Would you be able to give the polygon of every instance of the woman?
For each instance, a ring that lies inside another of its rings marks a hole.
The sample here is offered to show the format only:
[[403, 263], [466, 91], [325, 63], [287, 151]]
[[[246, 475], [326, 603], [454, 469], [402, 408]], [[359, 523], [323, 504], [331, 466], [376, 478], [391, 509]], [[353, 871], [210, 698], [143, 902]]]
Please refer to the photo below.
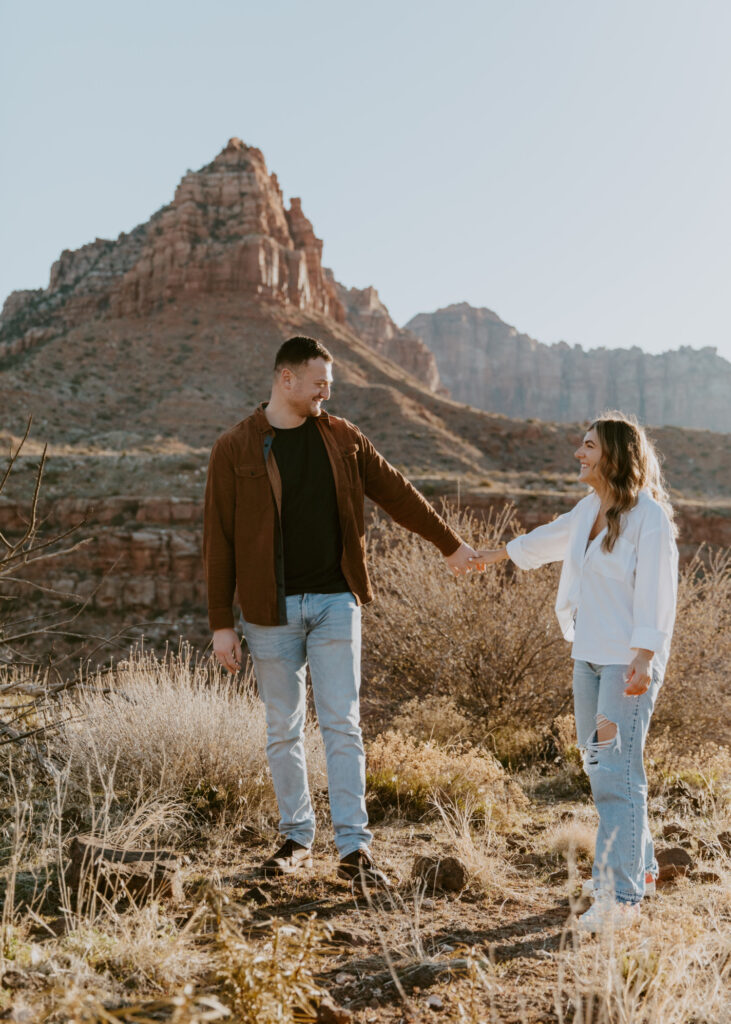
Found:
[[638, 917], [641, 898], [653, 885], [658, 872], [647, 816], [647, 785], [642, 755], [652, 712], [667, 662], [676, 608], [678, 558], [672, 512], [654, 448], [634, 419], [613, 411], [592, 422], [575, 454], [580, 463], [579, 480], [592, 489], [571, 511], [494, 551], [480, 551], [473, 559], [478, 568], [508, 558], [525, 571], [553, 561], [563, 561], [555, 608], [565, 639], [572, 641], [573, 687], [577, 733], [599, 818], [592, 886], [596, 897], [593, 906], [578, 919], [579, 929], [594, 932], [607, 926], [622, 927]]

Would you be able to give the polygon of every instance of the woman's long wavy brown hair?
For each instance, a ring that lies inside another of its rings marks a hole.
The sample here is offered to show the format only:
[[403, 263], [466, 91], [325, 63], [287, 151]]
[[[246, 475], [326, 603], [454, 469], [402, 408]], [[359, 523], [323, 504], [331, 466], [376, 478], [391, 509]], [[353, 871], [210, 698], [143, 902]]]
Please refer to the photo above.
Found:
[[675, 535], [677, 531], [674, 521], [674, 515], [661, 471], [659, 458], [653, 444], [635, 418], [618, 411], [610, 411], [604, 413], [591, 424], [589, 429], [595, 429], [600, 442], [602, 454], [598, 469], [609, 487], [611, 496], [610, 505], [606, 512], [607, 532], [601, 546], [606, 551], [612, 551], [621, 530], [621, 516], [636, 505], [641, 490], [646, 489], [650, 494], [666, 511]]

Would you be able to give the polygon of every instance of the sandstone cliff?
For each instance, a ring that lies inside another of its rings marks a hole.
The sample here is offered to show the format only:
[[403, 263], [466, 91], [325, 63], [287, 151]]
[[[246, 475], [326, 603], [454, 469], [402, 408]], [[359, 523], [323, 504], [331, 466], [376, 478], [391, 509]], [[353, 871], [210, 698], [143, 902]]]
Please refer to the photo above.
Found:
[[638, 348], [585, 350], [562, 342], [551, 346], [540, 343], [503, 322], [494, 312], [459, 302], [430, 314], [417, 314], [405, 327], [420, 336], [435, 356], [442, 381], [454, 398], [480, 408], [519, 418], [531, 417], [562, 422], [585, 421], [604, 409], [617, 408], [636, 414], [642, 422], [654, 425], [675, 425], [726, 432], [731, 431], [731, 363], [717, 355], [715, 348], [696, 350], [686, 347], [659, 355], [649, 355]]
[[[0, 320], [0, 356], [11, 355], [54, 337], [66, 326], [99, 316], [114, 318], [148, 313], [168, 303], [189, 302], [202, 295], [231, 294], [281, 301], [302, 310], [318, 311], [339, 322], [345, 317], [331, 278], [323, 272], [321, 261], [322, 246], [296, 197], [286, 210], [276, 175], [268, 173], [262, 152], [233, 137], [221, 153], [207, 166], [182, 178], [172, 202], [130, 233], [122, 233], [116, 241], [98, 239], [75, 251], [65, 250], [52, 268], [48, 289], [13, 292], [5, 302]], [[46, 332], [42, 337], [28, 333], [42, 329]]]
[[344, 308], [346, 321], [356, 334], [377, 352], [401, 366], [435, 392], [442, 390], [435, 357], [422, 340], [411, 331], [396, 325], [374, 287], [348, 289], [334, 281], [338, 299]]

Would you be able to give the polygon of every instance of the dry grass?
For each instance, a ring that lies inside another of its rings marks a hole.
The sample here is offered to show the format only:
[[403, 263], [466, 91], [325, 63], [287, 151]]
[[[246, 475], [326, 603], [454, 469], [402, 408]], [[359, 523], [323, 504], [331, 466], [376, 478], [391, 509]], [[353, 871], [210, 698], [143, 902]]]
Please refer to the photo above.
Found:
[[729, 666], [731, 662], [731, 551], [719, 551], [704, 560], [699, 556], [680, 573], [677, 618], [665, 680], [658, 699], [655, 715], [655, 729], [669, 727], [674, 732], [681, 731], [686, 745], [690, 739], [694, 746], [712, 743], [730, 744], [731, 684], [729, 678]]
[[[665, 824], [686, 830], [683, 841], [699, 871], [648, 903], [639, 927], [605, 941], [578, 940], [567, 923], [578, 871], [587, 874], [594, 836], [594, 812], [586, 797], [571, 715], [553, 704], [552, 688], [527, 700], [506, 698], [518, 724], [500, 716], [499, 698], [510, 679], [493, 674], [494, 694], [484, 706], [456, 683], [448, 642], [440, 639], [441, 687], [411, 697], [369, 745], [369, 796], [386, 816], [377, 830], [378, 859], [397, 882], [390, 893], [357, 900], [334, 876], [335, 860], [321, 859], [313, 875], [264, 885], [264, 906], [246, 895], [274, 838], [275, 806], [266, 764], [264, 714], [247, 676], [235, 683], [185, 652], [160, 660], [139, 652], [110, 675], [95, 675], [46, 710], [51, 728], [36, 749], [0, 748], [0, 868], [5, 886], [0, 944], [0, 1008], [17, 1019], [86, 1022], [165, 1020], [185, 1024], [226, 1019], [259, 1024], [313, 1021], [325, 991], [351, 1008], [356, 1024], [391, 1024], [411, 1020], [538, 1024], [726, 1024], [731, 1012], [731, 861], [726, 834], [731, 832], [731, 756], [715, 744], [700, 745], [694, 730], [679, 722], [653, 734], [648, 758], [653, 833], [659, 837]], [[70, 837], [85, 830], [117, 842], [187, 850], [182, 901], [70, 901], [61, 873]], [[469, 883], [459, 896], [425, 892], [410, 880], [415, 856], [434, 852], [459, 856], [469, 868]], [[458, 601], [479, 593], [479, 581], [453, 581], [437, 567], [433, 587]], [[320, 739], [312, 727], [306, 743], [314, 788], [324, 780]], [[391, 647], [421, 657], [419, 672], [427, 672], [426, 624], [415, 646], [402, 634]], [[475, 639], [461, 667], [485, 666]], [[506, 575], [500, 586], [522, 600], [519, 581]], [[491, 754], [491, 744], [508, 764], [527, 765], [516, 775]], [[271, 829], [265, 842], [254, 828], [242, 839], [241, 824]], [[326, 807], [317, 804], [319, 823], [327, 834]], [[522, 682], [540, 677], [528, 666]]]
[[[181, 656], [170, 656], [162, 660], [149, 653], [136, 652], [115, 670], [113, 681], [98, 675], [74, 691], [72, 713], [56, 746], [59, 756], [68, 767], [70, 787], [77, 793], [113, 791], [117, 799], [175, 801], [206, 815], [226, 812], [230, 817], [251, 822], [273, 809], [274, 798], [266, 756], [266, 736], [263, 704], [257, 699], [250, 672], [237, 682], [227, 679], [218, 667], [194, 659], [186, 649]], [[311, 783], [317, 790], [325, 784], [324, 752], [318, 730], [309, 724], [306, 734], [306, 750]]]
[[367, 786], [371, 803], [382, 812], [392, 808], [401, 816], [418, 819], [427, 815], [437, 801], [445, 801], [461, 809], [470, 808], [476, 817], [501, 813], [502, 806], [525, 803], [522, 792], [510, 781], [500, 763], [490, 753], [465, 746], [446, 748], [432, 740], [421, 741], [390, 729], [371, 742], [367, 750]]

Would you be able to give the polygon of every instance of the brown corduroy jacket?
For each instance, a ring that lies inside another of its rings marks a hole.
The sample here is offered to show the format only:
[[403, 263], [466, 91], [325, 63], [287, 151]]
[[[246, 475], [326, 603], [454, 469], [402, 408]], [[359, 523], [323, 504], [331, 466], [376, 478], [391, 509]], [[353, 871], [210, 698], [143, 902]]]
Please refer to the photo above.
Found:
[[[207, 586], [209, 623], [212, 630], [234, 627], [233, 605], [235, 593], [245, 620], [268, 627], [287, 623], [281, 531], [281, 479], [271, 447], [275, 432], [260, 405], [255, 412], [218, 438], [211, 451], [205, 495], [203, 553]], [[364, 497], [369, 497], [386, 511], [396, 522], [433, 543], [445, 555], [453, 554], [461, 540], [417, 490], [381, 456], [356, 426], [344, 419], [322, 412], [317, 421], [333, 471], [342, 537], [341, 571], [359, 603], [368, 603], [373, 596], [366, 565]]]

